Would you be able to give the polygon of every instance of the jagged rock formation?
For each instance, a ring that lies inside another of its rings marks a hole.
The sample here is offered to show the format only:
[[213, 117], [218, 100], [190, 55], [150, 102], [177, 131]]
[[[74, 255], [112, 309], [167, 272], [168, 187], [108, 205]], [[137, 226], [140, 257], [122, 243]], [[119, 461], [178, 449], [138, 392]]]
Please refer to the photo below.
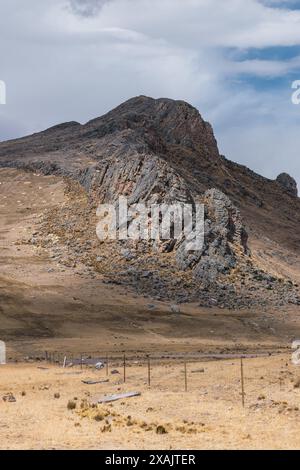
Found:
[[250, 256], [250, 251], [247, 244], [248, 236], [241, 219], [240, 213], [227, 196], [217, 189], [212, 189], [205, 192], [202, 201], [205, 206], [205, 237], [203, 247], [201, 251], [190, 253], [185, 249], [184, 242], [179, 247], [177, 253], [177, 261], [180, 268], [183, 269], [192, 268], [195, 276], [203, 281], [216, 281], [219, 273], [225, 275], [238, 265], [240, 256]]
[[298, 197], [298, 191], [297, 184], [294, 178], [292, 178], [289, 174], [285, 173], [282, 173], [277, 177], [276, 181], [284, 188], [285, 188], [288, 193], [295, 197]]
[[[291, 199], [290, 194], [276, 182], [262, 177], [242, 166], [234, 163], [221, 156], [210, 124], [204, 121], [197, 110], [185, 102], [166, 99], [153, 99], [142, 96], [130, 100], [105, 115], [84, 125], [74, 122], [63, 124], [26, 138], [0, 143], [0, 166], [20, 168], [45, 174], [61, 175], [79, 183], [88, 196], [88, 206], [83, 209], [77, 200], [81, 191], [75, 185], [69, 193], [69, 207], [58, 209], [55, 222], [52, 215], [45, 219], [45, 233], [58, 234], [68, 247], [73, 248], [72, 233], [81, 233], [81, 242], [86, 251], [75, 252], [89, 265], [119, 283], [131, 283], [142, 293], [149, 293], [157, 298], [176, 295], [179, 301], [200, 299], [209, 306], [212, 296], [218, 304], [236, 306], [249, 305], [249, 288], [254, 292], [258, 281], [269, 291], [278, 290], [278, 301], [284, 297], [296, 303], [297, 298], [286, 285], [254, 266], [247, 243], [248, 234], [270, 234], [275, 242], [299, 253], [300, 199]], [[199, 252], [188, 253], [184, 248], [185, 239], [161, 243], [123, 243], [101, 247], [103, 253], [96, 253], [99, 247], [95, 232], [95, 214], [98, 203], [116, 203], [120, 195], [127, 196], [129, 203], [145, 202], [149, 204], [178, 202], [192, 204], [202, 201], [205, 205], [205, 244]], [[185, 281], [180, 281], [179, 271], [186, 273]], [[235, 289], [236, 284], [240, 286], [240, 294]], [[241, 220], [248, 222], [246, 228]], [[178, 284], [186, 291], [180, 291]], [[127, 267], [121, 268], [123, 261]]]

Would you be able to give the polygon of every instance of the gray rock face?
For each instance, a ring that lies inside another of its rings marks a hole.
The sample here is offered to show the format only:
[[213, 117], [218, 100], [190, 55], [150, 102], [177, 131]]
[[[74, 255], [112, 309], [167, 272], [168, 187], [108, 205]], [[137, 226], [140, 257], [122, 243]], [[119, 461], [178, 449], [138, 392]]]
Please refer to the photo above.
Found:
[[298, 197], [298, 191], [297, 184], [294, 178], [292, 178], [289, 174], [285, 173], [281, 173], [277, 178], [276, 180], [280, 185], [286, 189], [288, 193], [289, 193], [293, 196]]
[[82, 172], [79, 179], [82, 184], [98, 203], [113, 203], [117, 201], [120, 196], [127, 196], [129, 204], [145, 202], [152, 204], [165, 202], [166, 203], [171, 203], [175, 201], [187, 202], [191, 200], [190, 192], [184, 180], [176, 173], [171, 166], [157, 156], [148, 154], [140, 155], [136, 153], [124, 153], [122, 157], [112, 156], [109, 160], [103, 161], [87, 171]]
[[204, 245], [201, 251], [189, 253], [184, 249], [184, 241], [178, 248], [176, 257], [179, 267], [182, 269], [192, 268], [194, 273], [195, 277], [205, 281], [213, 281], [217, 279], [219, 274], [224, 274], [228, 273], [238, 265], [239, 256], [250, 256], [250, 251], [247, 245], [248, 235], [243, 225], [240, 213], [225, 194], [216, 189], [212, 189], [205, 192], [202, 201], [205, 206], [205, 238]]

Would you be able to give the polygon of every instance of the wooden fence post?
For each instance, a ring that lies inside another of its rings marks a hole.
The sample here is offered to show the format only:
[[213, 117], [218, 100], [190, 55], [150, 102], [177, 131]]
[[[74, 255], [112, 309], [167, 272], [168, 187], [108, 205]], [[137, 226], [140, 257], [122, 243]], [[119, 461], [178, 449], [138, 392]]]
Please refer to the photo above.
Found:
[[123, 366], [124, 368], [124, 384], [126, 381], [126, 355], [124, 354]]
[[244, 378], [244, 370], [243, 363], [243, 359], [241, 356], [241, 386], [242, 402], [242, 406], [245, 407], [245, 395]]
[[150, 389], [151, 383], [151, 366], [150, 359], [150, 355], [148, 355], [148, 385]]

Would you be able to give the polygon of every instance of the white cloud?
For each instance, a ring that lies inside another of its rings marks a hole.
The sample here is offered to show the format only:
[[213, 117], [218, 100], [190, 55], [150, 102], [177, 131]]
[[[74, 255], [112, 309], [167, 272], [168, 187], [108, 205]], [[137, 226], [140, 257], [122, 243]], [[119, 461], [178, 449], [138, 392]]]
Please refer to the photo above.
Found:
[[236, 62], [230, 64], [230, 68], [229, 73], [244, 74], [251, 75], [259, 77], [273, 78], [285, 76], [292, 72], [296, 72], [300, 70], [300, 56], [297, 56], [292, 59], [288, 60], [257, 60], [259, 59], [251, 60], [245, 60]]

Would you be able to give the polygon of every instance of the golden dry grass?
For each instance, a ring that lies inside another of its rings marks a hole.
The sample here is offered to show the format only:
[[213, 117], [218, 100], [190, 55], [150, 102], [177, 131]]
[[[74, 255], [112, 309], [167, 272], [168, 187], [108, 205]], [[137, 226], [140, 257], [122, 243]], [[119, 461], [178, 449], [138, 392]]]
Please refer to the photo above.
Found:
[[[244, 360], [246, 400], [245, 408], [241, 406], [240, 381], [240, 360], [215, 361], [188, 365], [188, 393], [184, 391], [183, 364], [178, 362], [158, 363], [152, 368], [152, 385], [149, 390], [147, 383], [147, 367], [135, 364], [128, 368], [126, 384], [122, 383], [122, 375], [109, 375], [110, 382], [97, 385], [84, 385], [81, 381], [88, 378], [105, 378], [106, 371], [67, 369], [52, 366], [40, 370], [36, 364], [1, 366], [0, 405], [1, 418], [0, 431], [1, 448], [7, 449], [203, 449], [296, 449], [300, 447], [299, 426], [300, 413], [299, 408], [300, 390], [293, 386], [299, 375], [299, 369], [290, 364], [290, 356], [280, 355], [272, 357]], [[104, 395], [137, 390], [141, 392], [141, 396], [94, 407], [89, 404], [96, 398]], [[16, 403], [2, 402], [2, 396], [9, 392], [15, 396]], [[191, 373], [200, 368], [204, 368], [204, 373]], [[73, 409], [68, 406], [69, 400], [77, 406]], [[61, 394], [59, 399], [54, 398], [55, 393]]]

